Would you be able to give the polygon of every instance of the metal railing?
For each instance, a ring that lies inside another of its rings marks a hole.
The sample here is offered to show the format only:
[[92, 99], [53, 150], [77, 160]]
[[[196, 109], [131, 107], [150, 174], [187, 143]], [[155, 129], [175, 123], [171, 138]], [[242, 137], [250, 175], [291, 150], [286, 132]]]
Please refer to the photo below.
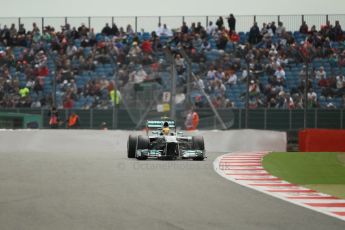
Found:
[[[23, 24], [27, 30], [31, 30], [33, 22], [34, 23], [43, 30], [45, 26], [52, 26], [58, 31], [60, 31], [60, 27], [69, 24], [73, 27], [78, 27], [83, 24], [90, 28], [94, 28], [95, 32], [100, 32], [106, 23], [116, 23], [118, 27], [122, 27], [126, 29], [127, 25], [131, 25], [136, 32], [150, 32], [156, 30], [159, 23], [165, 24], [172, 29], [177, 29], [181, 27], [183, 20], [189, 25], [193, 22], [200, 22], [205, 28], [211, 20], [215, 23], [215, 22], [219, 16], [204, 16], [115, 16], [93, 17], [1, 17], [0, 22], [1, 28], [6, 24], [8, 28], [11, 24], [15, 24], [18, 29], [20, 24]], [[330, 15], [324, 14], [326, 15], [235, 15], [236, 19], [236, 31], [248, 31], [255, 21], [261, 27], [262, 23], [279, 22], [283, 22], [288, 31], [297, 31], [304, 20], [310, 28], [314, 24], [318, 30], [328, 19], [333, 26], [337, 19], [341, 25], [345, 25], [345, 14], [334, 14]], [[226, 16], [223, 15], [225, 26], [227, 27]]]

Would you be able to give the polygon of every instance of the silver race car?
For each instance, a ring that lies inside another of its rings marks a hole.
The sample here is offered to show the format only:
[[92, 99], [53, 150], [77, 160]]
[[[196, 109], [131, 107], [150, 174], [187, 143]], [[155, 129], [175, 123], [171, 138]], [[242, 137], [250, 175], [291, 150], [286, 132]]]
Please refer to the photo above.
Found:
[[149, 158], [164, 159], [168, 160], [183, 159], [204, 160], [206, 151], [205, 152], [204, 140], [202, 136], [188, 136], [176, 131], [175, 121], [171, 120], [153, 120], [147, 121], [146, 128], [146, 135], [140, 135], [138, 136], [130, 135], [127, 144], [127, 150], [128, 158], [136, 158], [140, 160], [145, 160]]

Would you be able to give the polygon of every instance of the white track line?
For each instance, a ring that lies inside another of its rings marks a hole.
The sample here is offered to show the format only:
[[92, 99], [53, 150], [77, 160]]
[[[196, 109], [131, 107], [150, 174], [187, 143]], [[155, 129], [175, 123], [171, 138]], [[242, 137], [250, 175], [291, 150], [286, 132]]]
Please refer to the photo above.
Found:
[[223, 177], [231, 181], [241, 185], [261, 192], [266, 194], [286, 201], [345, 221], [345, 200], [341, 199], [325, 194], [317, 192], [311, 189], [289, 183], [269, 174], [262, 166], [262, 158], [269, 152], [248, 152], [246, 153], [238, 153], [226, 154], [219, 157], [213, 162], [214, 170]]

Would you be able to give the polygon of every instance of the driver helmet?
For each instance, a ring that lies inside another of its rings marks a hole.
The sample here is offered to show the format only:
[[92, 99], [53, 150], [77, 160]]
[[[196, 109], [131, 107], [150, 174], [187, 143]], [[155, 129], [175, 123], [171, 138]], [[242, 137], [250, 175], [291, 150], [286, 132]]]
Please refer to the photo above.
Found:
[[170, 131], [168, 122], [164, 122], [162, 132], [164, 135], [168, 135]]

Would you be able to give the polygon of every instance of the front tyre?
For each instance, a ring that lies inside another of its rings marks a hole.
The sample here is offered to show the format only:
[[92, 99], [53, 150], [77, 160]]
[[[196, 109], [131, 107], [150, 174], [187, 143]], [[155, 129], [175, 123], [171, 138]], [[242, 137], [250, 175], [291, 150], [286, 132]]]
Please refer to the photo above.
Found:
[[132, 135], [131, 134], [128, 138], [127, 147], [127, 152], [128, 158], [135, 158], [135, 155], [137, 143], [137, 137]]
[[[149, 149], [150, 140], [149, 139], [147, 136], [139, 135], [137, 139], [137, 143], [136, 150]], [[146, 160], [147, 158], [147, 156], [134, 156], [139, 160]]]

